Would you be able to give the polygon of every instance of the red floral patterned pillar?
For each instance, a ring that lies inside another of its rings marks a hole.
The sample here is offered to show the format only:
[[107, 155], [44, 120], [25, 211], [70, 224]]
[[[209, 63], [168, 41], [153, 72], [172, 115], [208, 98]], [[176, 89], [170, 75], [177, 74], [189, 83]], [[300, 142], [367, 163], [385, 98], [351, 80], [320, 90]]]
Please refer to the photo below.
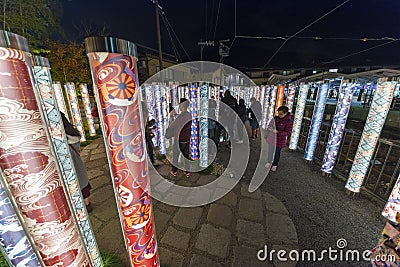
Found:
[[278, 108], [282, 106], [284, 101], [284, 94], [285, 86], [283, 85], [279, 85], [281, 86], [278, 86], [277, 98], [276, 99], [276, 104], [275, 109], [276, 107], [275, 115], [279, 114], [278, 113]]
[[0, 30], [0, 167], [4, 174], [7, 183], [37, 248], [46, 266], [89, 266], [89, 262], [79, 235], [76, 223], [70, 211], [60, 177], [57, 171], [54, 157], [52, 153], [38, 104], [33, 90], [32, 63], [26, 38]]
[[130, 256], [131, 266], [159, 266], [150, 195], [149, 190], [149, 180], [146, 162], [146, 147], [144, 139], [140, 109], [140, 94], [136, 66], [136, 52], [135, 45], [128, 41], [112, 38], [89, 37], [85, 39], [86, 48], [91, 68], [95, 95], [100, 117], [107, 154], [109, 161], [121, 224], [125, 240], [127, 250]]

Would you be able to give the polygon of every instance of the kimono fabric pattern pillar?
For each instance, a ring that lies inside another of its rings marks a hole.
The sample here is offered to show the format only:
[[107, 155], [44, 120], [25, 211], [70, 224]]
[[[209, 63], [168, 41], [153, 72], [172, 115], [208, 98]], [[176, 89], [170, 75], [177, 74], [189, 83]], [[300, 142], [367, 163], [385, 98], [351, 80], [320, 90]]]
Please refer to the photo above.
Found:
[[267, 129], [268, 124], [267, 123], [269, 122], [268, 115], [269, 107], [270, 103], [271, 91], [271, 87], [267, 86], [269, 87], [263, 87], [264, 91], [265, 89], [264, 98], [264, 102], [262, 123], [262, 127], [263, 129]]
[[96, 130], [94, 124], [94, 120], [91, 113], [91, 107], [88, 89], [87, 86], [87, 84], [80, 84], [81, 95], [84, 108], [87, 121], [88, 125], [89, 131], [90, 136], [95, 136], [96, 134]]
[[347, 84], [341, 84], [340, 91], [335, 113], [333, 120], [329, 137], [326, 149], [324, 156], [322, 165], [321, 170], [326, 173], [332, 173], [333, 168], [338, 154], [344, 131], [347, 119], [350, 109], [354, 91], [356, 83], [349, 83]]
[[279, 85], [281, 86], [278, 86], [277, 96], [276, 100], [275, 113], [276, 116], [278, 113], [278, 108], [283, 105], [284, 99], [285, 86], [284, 85]]
[[81, 138], [80, 141], [82, 142], [86, 141], [86, 139], [81, 117], [79, 105], [74, 83], [68, 83], [64, 85], [66, 86], [65, 87], [68, 101], [71, 113], [73, 123], [77, 129], [81, 134]]
[[345, 187], [349, 190], [356, 193], [360, 192], [361, 187], [368, 170], [374, 151], [387, 116], [393, 97], [396, 85], [396, 82], [383, 82], [382, 80], [378, 80], [378, 84], [367, 118], [364, 128], [357, 150], [352, 167], [350, 171], [348, 180]]
[[309, 85], [307, 84], [300, 84], [300, 86], [298, 98], [296, 108], [291, 136], [289, 145], [289, 149], [294, 150], [296, 150], [300, 134], [301, 126], [307, 99], [307, 94], [309, 90]]
[[89, 266], [89, 260], [87, 256], [74, 219], [67, 201], [61, 179], [57, 171], [55, 160], [49, 143], [46, 129], [41, 117], [41, 111], [36, 99], [33, 89], [33, 82], [31, 59], [26, 39], [22, 37], [8, 32], [0, 31], [0, 42], [3, 46], [0, 50], [0, 130], [3, 140], [0, 144], [0, 167], [5, 177], [6, 182], [17, 205], [18, 209], [41, 256], [45, 266]]
[[276, 86], [272, 87], [271, 88], [271, 92], [268, 114], [266, 124], [266, 126], [267, 128], [270, 122], [274, 117], [275, 105], [276, 98], [277, 88]]
[[200, 88], [200, 166], [203, 167], [207, 167], [208, 165], [208, 104], [209, 106], [208, 99], [208, 85], [202, 85]]
[[309, 134], [307, 140], [305, 151], [304, 159], [308, 161], [313, 161], [314, 154], [316, 147], [320, 129], [321, 128], [327, 97], [329, 87], [330, 86], [326, 83], [320, 85], [320, 87], [318, 91], [313, 114], [311, 122]]
[[192, 84], [191, 86], [190, 84], [190, 112], [192, 116], [191, 131], [190, 144], [191, 160], [195, 160], [199, 159], [199, 137], [198, 120], [197, 99], [197, 85]]
[[[13, 266], [39, 267], [41, 266], [33, 248], [29, 238], [25, 232], [23, 227], [17, 216], [14, 208], [1, 182], [0, 185], [0, 243], [3, 249]], [[0, 181], [5, 182], [4, 175], [0, 170]]]
[[134, 43], [125, 40], [108, 37], [87, 37], [85, 43], [94, 83], [94, 91], [97, 103], [103, 112], [99, 112], [107, 155], [109, 160], [110, 170], [121, 224], [127, 251], [129, 255], [131, 266], [152, 267], [158, 267], [159, 263], [150, 194], [150, 184], [146, 156], [146, 147], [143, 134], [144, 130], [140, 110], [140, 91], [138, 83], [136, 60], [137, 53]]
[[399, 176], [394, 187], [393, 188], [388, 200], [382, 213], [383, 216], [394, 223], [399, 223], [400, 219], [400, 173]]
[[296, 86], [292, 84], [288, 86], [288, 90], [286, 102], [286, 106], [288, 107], [289, 111], [289, 113], [291, 113], [293, 108], [294, 98], [295, 98]]
[[163, 108], [161, 96], [161, 86], [163, 86], [159, 84], [155, 84], [154, 86], [153, 84], [154, 92], [155, 110], [156, 114], [157, 130], [157, 135], [158, 139], [157, 142], [159, 150], [159, 153], [163, 155], [166, 153], [165, 141], [164, 134], [165, 133], [164, 129]]
[[91, 227], [89, 217], [84, 204], [83, 198], [81, 194], [79, 183], [70, 152], [66, 135], [63, 129], [62, 120], [58, 110], [57, 104], [54, 100], [53, 93], [49, 62], [47, 58], [34, 56], [34, 73], [36, 84], [34, 90], [41, 105], [45, 108], [44, 117], [45, 121], [50, 132], [51, 139], [54, 145], [55, 151], [55, 155], [61, 171], [60, 175], [63, 180], [68, 193], [66, 196], [69, 199], [73, 213], [78, 223], [81, 236], [84, 242], [89, 256], [91, 260], [91, 264], [95, 267], [101, 267], [102, 263], [99, 250]]
[[61, 82], [57, 82], [53, 83], [53, 86], [55, 98], [56, 99], [59, 110], [64, 113], [66, 117], [69, 121], [69, 116], [65, 103], [64, 96], [62, 91], [62, 87], [60, 83]]

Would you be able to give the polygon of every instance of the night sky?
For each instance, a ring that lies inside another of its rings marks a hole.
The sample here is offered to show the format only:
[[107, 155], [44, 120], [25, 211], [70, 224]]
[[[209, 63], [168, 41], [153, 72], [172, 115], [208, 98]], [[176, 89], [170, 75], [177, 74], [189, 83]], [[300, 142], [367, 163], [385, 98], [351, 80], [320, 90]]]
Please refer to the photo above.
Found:
[[[400, 65], [400, 41], [396, 41], [357, 55], [340, 60], [336, 59], [391, 41], [318, 40], [295, 38], [290, 39], [266, 67], [265, 65], [284, 40], [248, 39], [236, 38], [231, 48], [230, 55], [223, 63], [239, 68], [289, 68], [293, 67], [324, 68], [339, 66]], [[171, 34], [177, 49], [177, 56], [181, 62], [192, 60], [200, 60], [200, 48], [196, 43], [201, 40], [215, 40], [216, 47], [206, 47], [204, 51], [204, 60], [219, 61], [218, 48], [218, 40], [228, 39], [233, 40], [235, 36], [235, 0], [205, 0], [197, 1], [159, 0], [167, 18], [190, 58], [185, 53], [171, 30]], [[149, 0], [121, 1], [87, 0], [62, 0], [64, 10], [63, 25], [69, 39], [79, 39], [79, 33], [73, 25], [91, 25], [93, 28], [107, 26], [110, 36], [121, 38], [156, 49], [157, 42], [154, 4]], [[320, 0], [298, 1], [279, 0], [275, 1], [257, 0], [237, 0], [236, 35], [257, 36], [290, 36], [344, 2], [344, 0]], [[298, 35], [300, 37], [343, 38], [379, 38], [386, 37], [399, 38], [400, 0], [351, 0]], [[171, 40], [162, 18], [160, 18], [163, 51], [175, 56]], [[217, 27], [214, 35], [218, 7], [221, 2]]]

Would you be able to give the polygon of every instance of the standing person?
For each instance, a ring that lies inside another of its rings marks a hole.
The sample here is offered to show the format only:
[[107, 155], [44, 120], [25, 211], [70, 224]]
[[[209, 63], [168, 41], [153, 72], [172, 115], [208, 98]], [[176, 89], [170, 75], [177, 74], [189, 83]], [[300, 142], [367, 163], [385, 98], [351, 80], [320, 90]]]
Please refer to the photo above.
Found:
[[[273, 129], [272, 124], [274, 122], [271, 122], [268, 128], [269, 132], [267, 139], [267, 143], [275, 147], [275, 151], [274, 159], [271, 167], [270, 163], [267, 163], [265, 167], [267, 168], [271, 168], [271, 171], [276, 171], [280, 160], [281, 149], [286, 147], [287, 136], [291, 135], [293, 124], [292, 118], [290, 113], [288, 107], [284, 106], [278, 107], [278, 115], [274, 117], [275, 129]], [[274, 150], [270, 149], [272, 153]], [[272, 158], [272, 155], [269, 156]]]
[[60, 112], [65, 131], [67, 136], [67, 140], [69, 145], [72, 159], [80, 187], [82, 195], [84, 199], [84, 202], [86, 206], [87, 212], [91, 213], [93, 209], [89, 200], [90, 194], [91, 186], [89, 182], [89, 178], [88, 177], [86, 168], [80, 156], [80, 143], [81, 135], [79, 131], [69, 122], [64, 113]]
[[174, 146], [173, 158], [172, 169], [170, 170], [170, 174], [177, 177], [178, 163], [179, 155], [181, 151], [186, 160], [184, 160], [185, 164], [185, 170], [182, 172], [187, 176], [185, 177], [190, 177], [190, 172], [187, 171], [190, 167], [188, 163], [189, 158], [191, 129], [192, 117], [188, 111], [189, 105], [189, 101], [185, 98], [181, 98], [179, 108], [181, 112], [176, 118], [170, 125], [168, 131], [173, 131], [173, 136], [175, 141]]
[[[245, 123], [247, 119], [247, 110], [246, 108], [244, 99], [240, 99], [237, 111], [240, 121], [237, 122], [238, 135], [238, 139], [240, 139], [236, 142], [239, 144], [243, 144], [243, 137], [245, 129]], [[243, 126], [242, 126], [240, 122], [244, 123], [243, 124]]]
[[154, 145], [152, 140], [154, 136], [153, 129], [154, 126], [156, 122], [155, 119], [151, 119], [146, 123], [145, 130], [145, 139], [147, 147], [147, 149], [151, 162], [154, 166], [158, 166], [163, 164], [158, 160], [155, 159], [154, 152]]
[[[237, 101], [231, 94], [229, 88], [227, 91], [226, 89], [224, 96], [221, 101], [229, 107], [222, 111], [224, 112], [219, 114], [225, 117], [227, 125], [226, 124], [227, 130], [229, 136], [229, 140], [228, 147], [231, 147], [231, 141], [234, 137], [234, 125], [235, 119], [234, 114], [237, 113], [237, 109], [238, 105]], [[229, 110], [229, 108], [231, 109], [233, 110]]]
[[260, 102], [255, 99], [257, 98], [252, 97], [250, 100], [251, 105], [250, 106], [249, 111], [251, 118], [251, 125], [252, 133], [251, 138], [253, 139], [258, 137], [259, 129], [259, 125], [258, 118], [259, 120], [262, 116], [262, 107]]

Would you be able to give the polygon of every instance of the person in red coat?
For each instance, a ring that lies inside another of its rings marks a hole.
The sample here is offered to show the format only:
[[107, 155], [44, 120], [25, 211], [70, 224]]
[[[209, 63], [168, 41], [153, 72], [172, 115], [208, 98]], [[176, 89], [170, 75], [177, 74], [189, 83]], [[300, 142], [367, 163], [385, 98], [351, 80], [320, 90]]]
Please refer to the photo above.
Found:
[[[292, 117], [287, 106], [282, 106], [278, 108], [278, 115], [274, 117], [274, 121], [272, 122], [271, 122], [268, 128], [269, 133], [267, 137], [267, 143], [275, 147], [275, 153], [272, 165], [268, 162], [266, 165], [266, 168], [271, 168], [271, 171], [276, 171], [279, 163], [280, 158], [281, 150], [286, 147], [287, 137], [291, 134], [293, 125]], [[272, 126], [273, 122], [275, 123], [275, 130]], [[270, 149], [271, 153], [274, 149]]]

